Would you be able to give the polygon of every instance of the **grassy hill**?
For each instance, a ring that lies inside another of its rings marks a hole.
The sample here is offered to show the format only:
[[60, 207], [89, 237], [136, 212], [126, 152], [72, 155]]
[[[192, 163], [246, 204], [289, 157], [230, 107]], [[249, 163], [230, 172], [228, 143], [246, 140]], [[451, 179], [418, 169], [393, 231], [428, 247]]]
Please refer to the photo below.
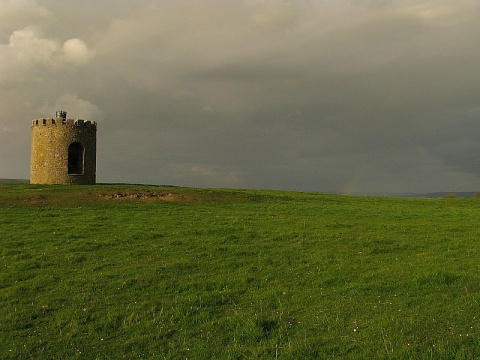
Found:
[[368, 358], [423, 359], [472, 359], [480, 357], [480, 291], [479, 199], [425, 199], [360, 197], [276, 191], [220, 190], [125, 185], [67, 186], [44, 186], [20, 184], [0, 184], [0, 359], [80, 358], [91, 359], [147, 358], [238, 359], [257, 358], [274, 359], [363, 359]]

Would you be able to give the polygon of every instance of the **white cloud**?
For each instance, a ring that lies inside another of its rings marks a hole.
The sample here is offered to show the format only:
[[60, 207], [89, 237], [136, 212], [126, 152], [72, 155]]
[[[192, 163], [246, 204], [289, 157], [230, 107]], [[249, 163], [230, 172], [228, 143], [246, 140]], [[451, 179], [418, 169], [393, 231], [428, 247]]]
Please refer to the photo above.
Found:
[[46, 76], [52, 76], [51, 72], [46, 74], [45, 70], [54, 71], [63, 71], [63, 70], [84, 65], [90, 61], [95, 55], [95, 51], [88, 48], [85, 42], [77, 38], [69, 39], [62, 44], [59, 40], [43, 36], [42, 32], [39, 28], [32, 26], [28, 26], [22, 29], [13, 31], [9, 38], [8, 44], [0, 45], [0, 88], [14, 88], [32, 81], [43, 81]]
[[251, 11], [250, 18], [253, 24], [268, 29], [274, 29], [276, 30], [289, 27], [298, 23], [300, 12], [299, 6], [289, 2], [278, 0], [262, 1], [254, 0], [250, 0], [245, 3], [247, 8]]
[[10, 37], [8, 48], [3, 50], [10, 51], [16, 61], [18, 61], [22, 64], [32, 64], [53, 65], [55, 57], [60, 50], [60, 45], [58, 41], [39, 37], [38, 30], [31, 27], [27, 27], [23, 29], [14, 31]]
[[42, 114], [37, 117], [54, 117], [56, 110], [66, 110], [68, 118], [81, 119], [97, 121], [102, 121], [104, 118], [104, 114], [98, 106], [86, 100], [82, 99], [77, 95], [67, 94], [63, 94], [52, 102], [54, 103], [46, 102], [38, 109], [37, 114]]
[[94, 50], [89, 50], [84, 41], [75, 38], [67, 40], [62, 44], [57, 39], [47, 38], [43, 37], [41, 31], [37, 28], [29, 26], [22, 29], [14, 31], [10, 36], [8, 45], [0, 45], [0, 64], [4, 67], [3, 71], [9, 70], [10, 71], [20, 67], [29, 67], [39, 65], [50, 67], [61, 67], [67, 65], [82, 65], [92, 59], [95, 54]]
[[8, 47], [2, 47], [3, 52], [9, 51], [15, 60], [23, 64], [30, 64], [32, 65], [39, 64], [47, 66], [58, 66], [68, 64], [78, 65], [86, 63], [93, 58], [95, 51], [89, 50], [85, 42], [77, 38], [69, 39], [62, 44], [57, 40], [42, 37], [41, 31], [33, 27], [26, 27], [26, 28], [14, 31], [10, 37]]
[[85, 42], [79, 39], [74, 38], [69, 40], [68, 40], [63, 44], [62, 48], [63, 54], [63, 58], [66, 62], [71, 63], [75, 65], [81, 65], [86, 63], [92, 59], [95, 55], [95, 50], [89, 50]]
[[435, 1], [425, 1], [421, 2], [415, 1], [401, 2], [398, 8], [398, 12], [408, 15], [414, 16], [427, 23], [437, 25], [453, 25], [461, 23], [475, 14], [478, 10], [480, 6], [479, 1], [465, 0], [458, 0], [454, 2], [447, 0], [437, 0]]

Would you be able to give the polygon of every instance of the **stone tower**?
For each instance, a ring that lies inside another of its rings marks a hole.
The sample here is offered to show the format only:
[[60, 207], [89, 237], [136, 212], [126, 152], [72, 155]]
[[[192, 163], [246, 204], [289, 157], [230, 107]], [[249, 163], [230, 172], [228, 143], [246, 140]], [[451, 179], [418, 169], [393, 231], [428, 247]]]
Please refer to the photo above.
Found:
[[66, 119], [66, 111], [56, 111], [56, 118], [36, 119], [32, 121], [31, 146], [30, 184], [95, 184], [96, 180], [96, 136], [97, 124], [93, 121]]

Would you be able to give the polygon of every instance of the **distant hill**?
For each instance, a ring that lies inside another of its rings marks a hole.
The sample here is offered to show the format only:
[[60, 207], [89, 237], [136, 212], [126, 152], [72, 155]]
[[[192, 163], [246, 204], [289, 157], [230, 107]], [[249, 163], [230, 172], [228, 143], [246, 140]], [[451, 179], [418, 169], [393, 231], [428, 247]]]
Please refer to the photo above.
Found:
[[431, 193], [359, 193], [353, 195], [366, 196], [380, 196], [385, 197], [408, 198], [440, 198], [446, 197], [469, 198], [473, 198], [476, 194], [480, 194], [480, 192], [433, 192]]
[[433, 198], [452, 197], [467, 198], [471, 198], [471, 197], [480, 192], [434, 192], [430, 193], [423, 193], [403, 194], [398, 196], [403, 197], [414, 197]]
[[6, 179], [0, 178], [0, 183], [29, 183], [29, 180], [25, 179]]
[[[462, 192], [456, 192], [442, 192], [420, 193], [372, 193], [355, 193], [351, 195], [360, 196], [378, 196], [385, 197], [408, 198], [435, 198], [450, 197], [467, 198], [471, 198], [480, 193], [480, 191]], [[30, 180], [26, 179], [10, 179], [0, 178], [0, 183], [21, 183], [28, 184]], [[114, 185], [143, 185], [141, 184], [124, 184], [118, 183]]]

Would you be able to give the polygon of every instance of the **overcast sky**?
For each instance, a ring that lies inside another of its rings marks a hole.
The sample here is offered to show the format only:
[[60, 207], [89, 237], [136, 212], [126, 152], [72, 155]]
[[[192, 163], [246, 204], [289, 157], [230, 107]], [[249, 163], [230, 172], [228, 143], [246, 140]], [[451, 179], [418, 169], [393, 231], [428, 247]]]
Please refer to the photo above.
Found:
[[97, 181], [176, 185], [204, 187], [262, 188], [332, 192], [391, 192], [480, 191], [480, 2], [476, 0], [200, 0], [196, 1], [168, 0], [0, 0], [0, 178], [29, 178], [31, 119], [55, 116], [55, 110], [66, 110], [69, 117], [98, 121]]

